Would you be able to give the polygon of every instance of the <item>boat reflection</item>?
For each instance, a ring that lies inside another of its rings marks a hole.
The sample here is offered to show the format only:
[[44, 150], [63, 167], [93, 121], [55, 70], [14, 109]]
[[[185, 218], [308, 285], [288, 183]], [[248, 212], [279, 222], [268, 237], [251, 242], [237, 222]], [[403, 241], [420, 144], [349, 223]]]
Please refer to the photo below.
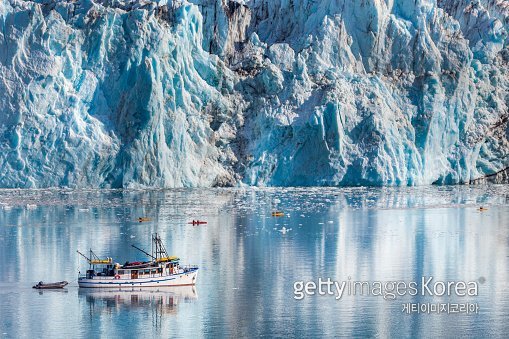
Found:
[[64, 294], [68, 293], [68, 290], [65, 288], [61, 288], [63, 289], [45, 289], [47, 290], [40, 289], [36, 290], [39, 295], [50, 294], [48, 295], [55, 294]]
[[195, 286], [183, 286], [181, 287], [133, 288], [128, 288], [116, 289], [111, 288], [105, 289], [79, 289], [78, 294], [79, 298], [85, 300], [90, 309], [91, 314], [104, 312], [111, 313], [128, 309], [150, 309], [159, 314], [176, 314], [178, 304], [192, 302], [197, 299], [197, 295]]

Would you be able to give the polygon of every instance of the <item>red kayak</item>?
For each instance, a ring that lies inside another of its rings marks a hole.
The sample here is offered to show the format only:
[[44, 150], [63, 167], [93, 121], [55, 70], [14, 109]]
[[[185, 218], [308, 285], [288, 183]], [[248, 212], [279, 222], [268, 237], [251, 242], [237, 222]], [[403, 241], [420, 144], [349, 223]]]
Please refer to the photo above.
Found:
[[196, 225], [207, 224], [207, 222], [206, 221], [194, 220], [190, 222], [187, 223], [189, 224]]

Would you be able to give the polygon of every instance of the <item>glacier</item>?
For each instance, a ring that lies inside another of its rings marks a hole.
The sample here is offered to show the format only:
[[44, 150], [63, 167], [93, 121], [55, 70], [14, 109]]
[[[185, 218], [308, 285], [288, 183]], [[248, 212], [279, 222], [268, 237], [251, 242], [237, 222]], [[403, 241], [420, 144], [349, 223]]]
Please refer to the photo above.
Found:
[[0, 11], [0, 187], [13, 188], [69, 187], [88, 188], [199, 187], [246, 185], [279, 186], [416, 185], [477, 183], [486, 181], [506, 182], [509, 175], [509, 52], [508, 48], [509, 0], [237, 0], [94, 0], [1, 0]]

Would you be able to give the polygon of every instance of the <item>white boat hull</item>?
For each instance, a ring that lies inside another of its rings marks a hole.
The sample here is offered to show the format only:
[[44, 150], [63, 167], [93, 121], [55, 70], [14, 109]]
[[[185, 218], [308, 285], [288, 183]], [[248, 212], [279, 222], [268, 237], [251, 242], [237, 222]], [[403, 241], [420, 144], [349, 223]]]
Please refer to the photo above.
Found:
[[117, 279], [114, 277], [96, 277], [91, 279], [83, 278], [78, 278], [78, 284], [80, 288], [108, 288], [131, 287], [151, 287], [174, 286], [191, 286], [196, 284], [197, 274], [197, 269], [183, 273], [162, 276], [132, 279]]

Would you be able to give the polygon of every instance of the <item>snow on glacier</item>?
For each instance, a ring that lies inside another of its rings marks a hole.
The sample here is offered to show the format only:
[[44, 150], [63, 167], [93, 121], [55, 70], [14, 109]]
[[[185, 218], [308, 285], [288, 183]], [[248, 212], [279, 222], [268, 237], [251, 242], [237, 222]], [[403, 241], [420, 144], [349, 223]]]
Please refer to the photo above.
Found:
[[366, 0], [362, 1], [344, 0], [255, 0], [103, 1], [9, 0], [0, 2], [0, 158], [2, 187], [171, 187], [247, 185], [301, 186], [318, 185], [416, 185], [436, 183], [467, 183], [505, 170], [509, 165], [508, 112], [508, 48], [509, 2], [502, 0]]

